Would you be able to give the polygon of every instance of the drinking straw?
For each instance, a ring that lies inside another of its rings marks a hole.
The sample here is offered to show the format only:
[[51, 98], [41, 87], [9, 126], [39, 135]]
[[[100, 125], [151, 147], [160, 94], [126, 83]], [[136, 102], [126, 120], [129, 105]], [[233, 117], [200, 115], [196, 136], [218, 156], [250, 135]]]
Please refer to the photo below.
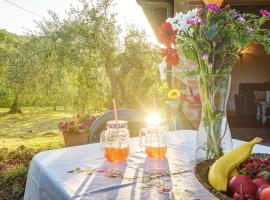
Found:
[[113, 101], [113, 105], [114, 115], [116, 123], [117, 123], [118, 119], [117, 113], [116, 102], [114, 98]]
[[[153, 103], [152, 101], [153, 105], [153, 110], [154, 114], [158, 114], [156, 112], [156, 100], [157, 99], [153, 98]], [[160, 145], [160, 136], [159, 131], [158, 129], [157, 136], [157, 147], [160, 147], [161, 143]], [[156, 120], [158, 120], [157, 118]]]
[[[113, 100], [113, 107], [115, 120], [117, 133], [119, 133], [118, 130], [119, 132], [118, 125], [118, 117], [117, 113], [116, 102], [114, 98]], [[121, 140], [117, 141], [119, 142], [119, 146], [121, 147]]]

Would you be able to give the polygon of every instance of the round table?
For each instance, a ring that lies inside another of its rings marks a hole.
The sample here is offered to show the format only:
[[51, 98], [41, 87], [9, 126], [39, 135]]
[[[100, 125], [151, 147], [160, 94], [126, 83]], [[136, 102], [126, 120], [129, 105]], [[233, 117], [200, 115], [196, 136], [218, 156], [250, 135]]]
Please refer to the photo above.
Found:
[[[217, 199], [202, 186], [197, 180], [194, 174], [194, 154], [196, 131], [188, 130], [180, 130], [182, 131], [169, 132], [167, 137], [168, 149], [166, 159], [149, 159], [139, 146], [138, 138], [130, 138], [130, 154], [127, 163], [110, 163], [105, 160], [99, 143], [46, 151], [38, 154], [32, 160], [28, 174], [27, 182], [24, 200], [58, 200], [85, 199], [89, 200], [94, 199], [104, 200], [115, 199], [168, 199], [173, 196], [177, 199], [193, 199], [211, 200]], [[260, 145], [256, 145], [253, 152], [269, 152], [270, 148]], [[235, 147], [243, 142], [235, 139], [234, 143]], [[164, 192], [162, 188], [170, 188], [170, 192]], [[168, 175], [161, 175], [161, 178], [155, 178], [163, 172]]]

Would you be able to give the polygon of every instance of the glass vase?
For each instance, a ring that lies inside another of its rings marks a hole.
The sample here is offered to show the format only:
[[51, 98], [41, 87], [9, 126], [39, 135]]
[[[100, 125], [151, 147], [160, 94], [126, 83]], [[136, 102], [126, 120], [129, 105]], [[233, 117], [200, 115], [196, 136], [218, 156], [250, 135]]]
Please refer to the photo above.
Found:
[[227, 119], [226, 110], [231, 80], [231, 75], [206, 75], [200, 75], [198, 78], [199, 89], [201, 98], [202, 108], [202, 112], [201, 119], [196, 140], [196, 149], [195, 156], [197, 162], [204, 160], [212, 159], [216, 159], [220, 157], [232, 149], [232, 143], [231, 134]]

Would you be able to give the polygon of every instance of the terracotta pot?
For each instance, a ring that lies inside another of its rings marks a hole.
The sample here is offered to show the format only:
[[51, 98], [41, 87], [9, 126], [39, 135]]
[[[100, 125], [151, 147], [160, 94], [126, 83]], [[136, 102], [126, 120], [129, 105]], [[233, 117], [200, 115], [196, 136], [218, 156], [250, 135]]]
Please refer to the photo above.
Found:
[[87, 130], [81, 130], [77, 131], [62, 131], [64, 138], [65, 147], [68, 147], [81, 145], [88, 144], [88, 134], [89, 134]]

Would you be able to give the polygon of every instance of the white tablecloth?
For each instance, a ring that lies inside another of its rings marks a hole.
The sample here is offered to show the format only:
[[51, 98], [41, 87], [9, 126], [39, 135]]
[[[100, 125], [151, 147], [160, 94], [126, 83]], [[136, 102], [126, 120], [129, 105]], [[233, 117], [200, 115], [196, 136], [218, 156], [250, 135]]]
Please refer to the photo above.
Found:
[[[90, 200], [99, 199], [97, 200], [110, 199], [170, 199], [174, 195], [175, 199], [182, 199], [186, 200], [191, 199], [212, 200], [216, 199], [213, 195], [203, 188], [197, 180], [193, 172], [194, 164], [194, 154], [196, 131], [186, 130], [168, 133], [168, 146], [167, 159], [147, 159], [145, 154], [138, 144], [138, 138], [130, 138], [130, 155], [127, 163], [116, 164], [107, 162], [104, 157], [99, 143], [48, 151], [37, 154], [32, 160], [28, 174], [27, 182], [24, 200], [57, 200], [84, 199]], [[172, 189], [170, 193], [162, 193], [154, 186], [145, 188], [140, 182], [133, 179], [127, 179], [106, 177], [102, 171], [109, 169], [124, 171], [125, 176], [130, 177], [140, 177], [146, 171], [165, 170], [173, 172], [175, 170], [181, 170], [180, 175], [170, 177], [170, 180], [165, 180], [165, 183], [169, 185]], [[256, 145], [253, 152], [269, 152], [270, 148], [260, 145]], [[240, 145], [241, 141], [234, 140], [234, 146]], [[74, 172], [75, 168], [80, 168], [79, 173]], [[74, 171], [71, 173], [67, 172]]]

